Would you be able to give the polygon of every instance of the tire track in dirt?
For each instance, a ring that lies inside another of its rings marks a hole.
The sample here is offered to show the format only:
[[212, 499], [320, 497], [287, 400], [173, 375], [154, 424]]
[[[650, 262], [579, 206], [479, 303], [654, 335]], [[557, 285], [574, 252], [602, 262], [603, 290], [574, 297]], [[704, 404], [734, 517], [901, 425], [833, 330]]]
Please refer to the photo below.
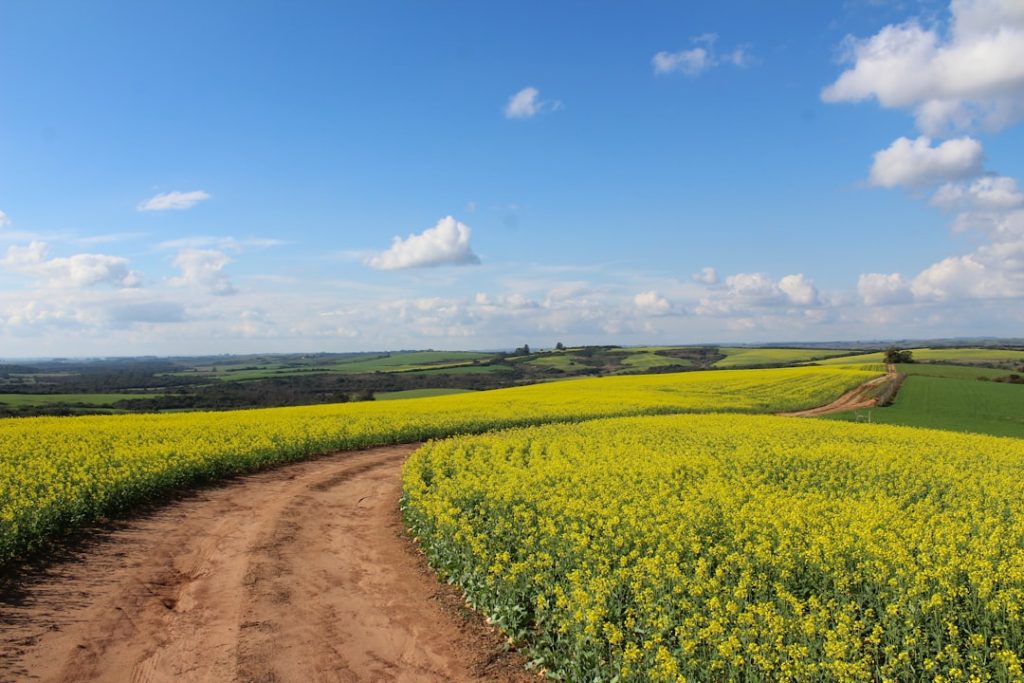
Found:
[[398, 509], [401, 465], [415, 444], [336, 454], [240, 478], [201, 491], [97, 535], [78, 557], [23, 572], [0, 585], [0, 681], [129, 681], [133, 683], [255, 681], [277, 682], [340, 681], [529, 681], [519, 657], [505, 653], [503, 639], [463, 606], [455, 590], [440, 584], [405, 536]]
[[895, 382], [898, 374], [895, 365], [886, 363], [886, 374], [880, 377], [874, 378], [845, 393], [833, 402], [825, 405], [799, 411], [782, 413], [776, 413], [781, 416], [802, 417], [812, 417], [835, 413], [867, 408], [876, 406], [878, 402], [877, 395], [881, 386]]

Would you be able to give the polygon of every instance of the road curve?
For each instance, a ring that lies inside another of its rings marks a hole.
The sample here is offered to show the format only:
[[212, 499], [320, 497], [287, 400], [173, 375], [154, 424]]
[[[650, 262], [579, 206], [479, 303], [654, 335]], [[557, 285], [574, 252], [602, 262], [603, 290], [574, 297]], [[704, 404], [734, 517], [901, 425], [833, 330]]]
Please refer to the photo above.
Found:
[[415, 444], [336, 454], [238, 478], [146, 513], [90, 540], [78, 556], [22, 573], [0, 585], [0, 681], [113, 681], [130, 683], [264, 681], [268, 682], [389, 681], [527, 681], [519, 660], [503, 651], [502, 639], [463, 607], [453, 590], [439, 584], [404, 534], [397, 507], [401, 465]]
[[883, 385], [897, 381], [898, 373], [894, 364], [888, 363], [886, 367], [886, 374], [869, 380], [854, 388], [828, 404], [808, 409], [793, 412], [777, 413], [777, 415], [792, 417], [812, 417], [873, 407], [877, 406], [879, 389]]

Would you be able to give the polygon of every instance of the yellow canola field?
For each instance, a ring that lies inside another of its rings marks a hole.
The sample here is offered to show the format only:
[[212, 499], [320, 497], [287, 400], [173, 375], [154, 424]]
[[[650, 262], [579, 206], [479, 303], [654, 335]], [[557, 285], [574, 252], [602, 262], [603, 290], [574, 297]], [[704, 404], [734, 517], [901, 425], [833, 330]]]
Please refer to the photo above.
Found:
[[411, 456], [404, 469], [404, 515], [435, 568], [464, 588], [471, 603], [524, 643], [537, 663], [559, 679], [575, 681], [1021, 681], [1024, 635], [1024, 441], [908, 428], [765, 416], [712, 414], [642, 417], [539, 427], [429, 443]]
[[64, 531], [174, 489], [314, 454], [556, 421], [575, 421], [598, 417], [715, 410], [778, 411], [820, 404], [871, 377], [873, 373], [843, 368], [796, 368], [760, 371], [729, 371], [577, 380], [479, 393], [400, 401], [238, 411], [61, 418], [0, 419], [0, 564]]

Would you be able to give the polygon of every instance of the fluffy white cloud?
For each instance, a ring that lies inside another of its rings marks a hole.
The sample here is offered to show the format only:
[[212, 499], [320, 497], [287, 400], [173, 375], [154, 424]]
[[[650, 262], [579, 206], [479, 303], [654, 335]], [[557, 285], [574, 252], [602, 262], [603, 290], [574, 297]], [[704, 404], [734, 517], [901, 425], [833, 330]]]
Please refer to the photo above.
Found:
[[818, 301], [818, 293], [816, 288], [813, 283], [802, 274], [786, 275], [779, 282], [778, 287], [786, 296], [791, 304], [799, 306], [810, 306], [815, 305]]
[[406, 238], [394, 237], [390, 248], [367, 259], [366, 264], [377, 269], [388, 270], [446, 265], [459, 265], [478, 264], [480, 260], [470, 247], [471, 229], [451, 216], [444, 217], [433, 227], [419, 234], [411, 234]]
[[0, 264], [11, 270], [31, 275], [39, 279], [47, 286], [63, 288], [83, 288], [101, 284], [108, 284], [118, 287], [131, 288], [141, 285], [141, 275], [129, 268], [129, 262], [125, 258], [101, 254], [82, 253], [66, 257], [48, 258], [48, 246], [45, 242], [35, 241], [24, 247], [14, 245], [10, 246]]
[[916, 298], [944, 301], [954, 298], [972, 297], [981, 293], [987, 280], [985, 266], [972, 255], [948, 257], [931, 266], [914, 278], [912, 290]]
[[510, 97], [504, 110], [506, 118], [528, 118], [533, 116], [540, 112], [539, 89], [532, 87], [526, 87], [516, 93]]
[[676, 52], [660, 51], [653, 56], [652, 63], [655, 73], [660, 74], [680, 73], [690, 76], [698, 75], [712, 66], [711, 54], [705, 48], [697, 47], [692, 49]]
[[8, 227], [11, 223], [9, 216], [4, 212], [0, 209], [0, 228]]
[[869, 273], [860, 275], [857, 287], [858, 294], [865, 305], [872, 306], [910, 302], [912, 297], [909, 284], [901, 274], [897, 273], [890, 274]]
[[943, 302], [964, 299], [999, 299], [1024, 297], [1024, 240], [1013, 242], [1006, 242], [982, 246], [971, 254], [949, 257], [927, 268], [914, 278], [910, 288], [918, 300]]
[[664, 297], [660, 295], [654, 289], [636, 294], [633, 300], [637, 310], [646, 315], [658, 316], [668, 314], [672, 309], [671, 303]]
[[720, 316], [730, 316], [745, 315], [759, 310], [792, 307], [804, 308], [820, 304], [818, 291], [813, 282], [802, 274], [787, 275], [777, 281], [764, 272], [730, 274], [725, 280], [725, 288], [719, 291], [709, 290], [701, 300], [696, 312], [701, 315]]
[[779, 290], [775, 281], [765, 273], [756, 272], [754, 273], [737, 273], [726, 278], [726, 285], [731, 295], [743, 298], [755, 302], [766, 304], [770, 304], [778, 298]]
[[137, 207], [139, 211], [159, 211], [188, 209], [200, 202], [210, 198], [210, 194], [201, 190], [187, 192], [173, 191], [156, 195], [144, 201]]
[[555, 111], [562, 108], [561, 102], [557, 100], [540, 100], [540, 90], [532, 86], [523, 88], [509, 98], [504, 109], [505, 118], [530, 118], [544, 111]]
[[698, 272], [691, 275], [691, 280], [707, 285], [716, 285], [719, 281], [719, 277], [715, 268], [709, 266], [703, 268]]
[[653, 56], [651, 61], [655, 75], [679, 73], [688, 76], [696, 76], [720, 64], [731, 64], [738, 67], [748, 66], [752, 62], [747, 46], [739, 46], [723, 54], [717, 53], [715, 46], [719, 36], [714, 33], [708, 33], [692, 38], [692, 42], [698, 46], [677, 52], [659, 51]]
[[982, 145], [975, 139], [967, 137], [945, 141], [933, 148], [930, 138], [922, 136], [914, 140], [903, 137], [896, 139], [888, 148], [875, 153], [869, 181], [874, 185], [889, 188], [899, 186], [918, 186], [969, 177], [978, 174], [981, 170], [984, 155]]
[[1020, 119], [1024, 114], [1024, 4], [1017, 0], [952, 0], [947, 27], [926, 28], [916, 21], [887, 26], [869, 39], [846, 38], [846, 58], [853, 65], [821, 92], [825, 102], [858, 101], [873, 97], [886, 108], [908, 108], [914, 111], [919, 127], [927, 134], [940, 135], [949, 130], [967, 127], [979, 122], [994, 130]]
[[1003, 176], [984, 176], [968, 184], [962, 183], [947, 183], [940, 187], [932, 197], [932, 204], [947, 210], [957, 209], [988, 210], [1000, 211], [1024, 206], [1024, 192], [1020, 191], [1016, 179]]
[[954, 221], [953, 226], [957, 232], [974, 231], [981, 232], [994, 242], [1004, 242], [1024, 239], [1024, 208], [1010, 211], [969, 211], [959, 214]]
[[540, 304], [520, 293], [515, 293], [507, 295], [490, 296], [485, 293], [477, 293], [474, 298], [474, 303], [486, 310], [520, 310], [537, 308]]
[[232, 295], [237, 291], [223, 271], [224, 267], [232, 261], [224, 252], [217, 250], [206, 250], [187, 248], [179, 251], [172, 262], [182, 273], [177, 277], [171, 278], [170, 283], [175, 286], [186, 286], [198, 288], [215, 295]]

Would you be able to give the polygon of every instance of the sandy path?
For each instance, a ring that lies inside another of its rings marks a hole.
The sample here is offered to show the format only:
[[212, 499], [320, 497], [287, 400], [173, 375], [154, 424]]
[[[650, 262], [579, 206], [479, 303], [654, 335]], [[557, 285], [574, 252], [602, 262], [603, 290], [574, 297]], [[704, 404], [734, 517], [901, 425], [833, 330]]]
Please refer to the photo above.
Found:
[[397, 446], [334, 455], [236, 479], [221, 486], [206, 489], [92, 537], [77, 556], [42, 568], [23, 570], [18, 578], [0, 585], [0, 681], [112, 681], [136, 683], [202, 681], [530, 681], [513, 656], [502, 653], [501, 638], [462, 608], [454, 591], [439, 584], [404, 535], [398, 511], [401, 463], [416, 446]]
[[887, 371], [885, 375], [870, 380], [847, 392], [831, 403], [813, 408], [794, 412], [777, 413], [782, 416], [811, 417], [846, 411], [873, 407], [877, 405], [876, 390], [882, 385], [896, 381], [897, 371], [894, 364], [887, 364]]

